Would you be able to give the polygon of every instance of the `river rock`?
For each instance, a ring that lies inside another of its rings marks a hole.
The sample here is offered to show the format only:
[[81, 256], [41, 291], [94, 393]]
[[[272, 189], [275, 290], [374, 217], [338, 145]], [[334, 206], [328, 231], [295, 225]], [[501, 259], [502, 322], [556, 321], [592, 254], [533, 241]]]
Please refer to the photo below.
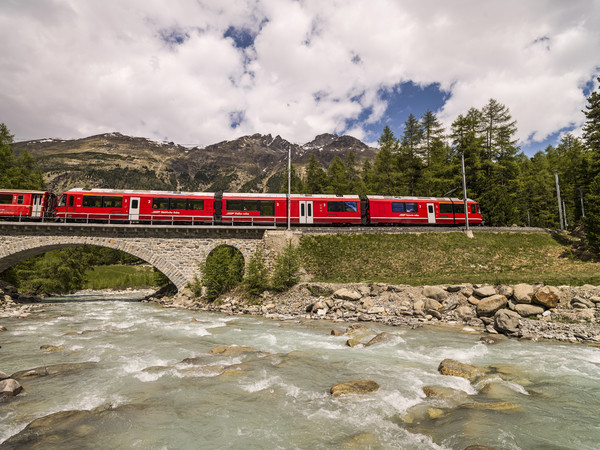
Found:
[[476, 308], [478, 316], [486, 316], [484, 317], [492, 316], [500, 309], [507, 305], [508, 301], [506, 297], [502, 295], [497, 294], [484, 298], [478, 303]]
[[356, 347], [359, 345], [361, 345], [361, 343], [360, 339], [356, 338], [352, 337], [354, 338], [351, 338], [346, 341], [346, 345], [352, 348]]
[[10, 397], [18, 395], [24, 388], [15, 380], [10, 378], [0, 381], [0, 397]]
[[461, 319], [466, 322], [475, 317], [476, 317], [476, 314], [474, 309], [470, 307], [465, 305], [466, 306], [461, 306], [457, 308], [456, 307], [456, 312]]
[[442, 375], [455, 376], [465, 378], [472, 382], [478, 377], [484, 374], [485, 370], [480, 367], [468, 364], [462, 363], [458, 361], [450, 359], [445, 359], [439, 364], [438, 370]]
[[40, 345], [40, 350], [42, 350], [45, 352], [51, 352], [62, 351], [65, 349], [62, 347], [51, 345], [42, 345], [41, 347]]
[[361, 299], [362, 297], [361, 293], [356, 290], [347, 288], [342, 288], [334, 292], [333, 297], [337, 299], [352, 301], [357, 301]]
[[571, 301], [571, 307], [574, 308], [582, 309], [589, 308], [595, 308], [595, 304], [592, 301], [580, 296], [575, 296]]
[[373, 449], [380, 448], [381, 446], [379, 439], [371, 433], [366, 432], [353, 436], [345, 441], [342, 446], [343, 449]]
[[538, 289], [535, 293], [533, 297], [533, 301], [548, 308], [554, 308], [557, 306], [560, 296], [560, 291], [556, 287], [550, 286], [543, 286], [542, 288]]
[[423, 387], [423, 392], [427, 398], [450, 400], [457, 404], [461, 403], [467, 399], [468, 395], [467, 393], [461, 390], [451, 388], [447, 387], [433, 386], [429, 385]]
[[227, 356], [238, 356], [244, 353], [255, 352], [256, 350], [252, 347], [233, 345], [228, 346], [226, 345], [220, 345], [210, 350], [209, 354], [210, 353], [214, 355]]
[[435, 311], [439, 311], [442, 307], [441, 303], [438, 302], [438, 301], [431, 298], [426, 298], [424, 304], [424, 308], [426, 312]]
[[460, 292], [464, 287], [463, 285], [450, 285], [446, 287], [447, 292], [455, 293], [456, 292]]
[[501, 309], [496, 312], [494, 316], [494, 325], [496, 329], [503, 332], [507, 332], [511, 333], [516, 332], [519, 326], [520, 314], [514, 311], [509, 310], [505, 309]]
[[10, 378], [10, 376], [4, 372], [0, 371], [0, 381], [6, 379]]
[[380, 343], [388, 342], [395, 336], [390, 333], [386, 332], [381, 332], [383, 333], [380, 333], [375, 336], [365, 344], [365, 347], [371, 346]]
[[342, 395], [351, 394], [364, 394], [376, 391], [379, 389], [379, 384], [374, 381], [370, 380], [355, 380], [357, 381], [352, 381], [341, 383], [331, 387], [330, 391], [333, 397], [337, 397]]
[[422, 295], [427, 298], [439, 301], [443, 301], [444, 300], [448, 297], [448, 293], [444, 290], [439, 287], [435, 286], [425, 286], [423, 289]]
[[0, 332], [6, 332], [7, 330], [8, 329], [3, 326], [0, 326]]
[[523, 409], [519, 406], [513, 403], [507, 402], [492, 402], [490, 403], [466, 403], [461, 405], [462, 408], [472, 409], [487, 410], [499, 411], [504, 412], [523, 412]]
[[506, 296], [508, 298], [512, 297], [514, 293], [514, 289], [512, 286], [506, 285], [501, 285], [498, 289], [498, 294]]
[[480, 302], [480, 299], [472, 295], [467, 298], [468, 303], [469, 303], [475, 306]]
[[97, 363], [95, 362], [86, 362], [82, 363], [69, 363], [44, 366], [17, 372], [11, 375], [11, 378], [18, 379], [28, 379], [46, 376], [61, 375], [72, 373], [96, 367]]
[[473, 294], [474, 295], [480, 298], [483, 298], [493, 296], [498, 294], [495, 287], [490, 285], [487, 285], [474, 289]]
[[544, 312], [544, 308], [543, 307], [531, 304], [518, 304], [514, 306], [516, 312], [523, 317], [535, 316]]
[[526, 284], [521, 283], [521, 284], [514, 285], [513, 290], [513, 297], [516, 303], [527, 304], [531, 303], [534, 292], [533, 286]]
[[331, 335], [334, 336], [343, 336], [344, 334], [344, 332], [336, 329], [334, 329], [331, 331]]

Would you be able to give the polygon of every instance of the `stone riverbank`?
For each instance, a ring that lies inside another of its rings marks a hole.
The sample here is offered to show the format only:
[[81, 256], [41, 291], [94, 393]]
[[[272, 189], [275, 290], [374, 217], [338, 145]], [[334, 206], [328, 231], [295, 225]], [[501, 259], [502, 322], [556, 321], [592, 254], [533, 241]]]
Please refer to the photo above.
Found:
[[[189, 291], [185, 290], [172, 297], [149, 297], [148, 300], [160, 303], [167, 307], [180, 307], [195, 310], [212, 311], [233, 315], [259, 315], [280, 320], [326, 319], [336, 322], [375, 322], [396, 326], [420, 327], [425, 326], [454, 326], [465, 332], [489, 334], [481, 339], [490, 343], [494, 341], [493, 335], [503, 334], [510, 337], [534, 340], [545, 339], [600, 345], [600, 286], [587, 285], [575, 287], [569, 286], [546, 286], [542, 284], [492, 285], [476, 285], [468, 284], [418, 287], [377, 283], [356, 283], [344, 284], [322, 283], [300, 283], [287, 292], [277, 294], [266, 292], [259, 298], [247, 300], [242, 292], [235, 292], [212, 303], [207, 303], [197, 298]], [[349, 340], [348, 345], [366, 344]]]

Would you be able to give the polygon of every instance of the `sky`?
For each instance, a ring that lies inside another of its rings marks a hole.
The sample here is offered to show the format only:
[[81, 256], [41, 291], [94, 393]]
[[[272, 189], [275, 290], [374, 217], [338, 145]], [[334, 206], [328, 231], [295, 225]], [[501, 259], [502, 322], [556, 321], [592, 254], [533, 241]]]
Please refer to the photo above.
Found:
[[6, 124], [18, 141], [48, 138], [70, 139], [111, 132], [173, 142], [188, 146], [204, 146], [254, 133], [278, 135], [300, 145], [323, 133], [349, 134], [373, 146], [387, 124], [399, 138], [409, 113], [419, 118], [431, 109], [446, 127], [472, 107], [481, 108], [492, 98], [507, 106], [517, 123], [520, 148], [528, 155], [557, 143], [565, 133], [581, 134], [587, 95], [598, 87], [600, 72], [600, 1], [589, 0], [171, 0], [0, 0], [0, 121]]

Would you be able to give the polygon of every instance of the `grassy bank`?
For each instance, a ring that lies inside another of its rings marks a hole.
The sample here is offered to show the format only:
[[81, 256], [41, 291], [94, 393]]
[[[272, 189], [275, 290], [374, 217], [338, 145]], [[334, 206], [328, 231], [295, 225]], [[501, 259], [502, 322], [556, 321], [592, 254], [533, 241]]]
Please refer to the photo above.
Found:
[[339, 235], [307, 236], [302, 238], [300, 246], [303, 265], [316, 281], [333, 282], [349, 282], [364, 281], [414, 285], [449, 284], [466, 282], [495, 284], [530, 283], [541, 282], [554, 285], [565, 285], [600, 284], [600, 263], [582, 262], [575, 259], [560, 256], [569, 252], [569, 247], [559, 244], [547, 233], [516, 234], [504, 233], [500, 234], [475, 232], [475, 239], [469, 239], [462, 233]]
[[84, 289], [92, 289], [96, 290], [103, 289], [118, 289], [155, 287], [158, 286], [156, 276], [157, 272], [154, 272], [152, 266], [146, 265], [104, 265], [102, 266], [96, 266], [87, 270], [86, 275], [87, 280]]

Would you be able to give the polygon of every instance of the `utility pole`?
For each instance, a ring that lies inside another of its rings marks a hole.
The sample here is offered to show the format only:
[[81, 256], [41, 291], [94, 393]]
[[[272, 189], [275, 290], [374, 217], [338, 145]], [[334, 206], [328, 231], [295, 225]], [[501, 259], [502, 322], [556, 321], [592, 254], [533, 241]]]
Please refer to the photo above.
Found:
[[580, 193], [581, 207], [582, 217], [585, 218], [584, 201], [583, 197], [582, 188], [579, 188]]
[[562, 204], [561, 202], [560, 189], [559, 185], [558, 172], [557, 170], [554, 170], [556, 185], [558, 203], [559, 215], [559, 219], [560, 229], [564, 231], [563, 218]]
[[568, 226], [566, 210], [565, 202], [564, 201], [562, 202], [563, 208], [563, 214], [564, 224], [565, 228], [568, 228]]
[[287, 210], [287, 230], [290, 231], [291, 229], [291, 146], [288, 146], [288, 187]]
[[462, 152], [461, 157], [462, 180], [463, 186], [464, 207], [465, 217], [466, 230], [468, 231], [469, 229], [469, 223], [467, 203], [467, 195], [466, 182], [465, 171], [464, 156], [464, 152]]

